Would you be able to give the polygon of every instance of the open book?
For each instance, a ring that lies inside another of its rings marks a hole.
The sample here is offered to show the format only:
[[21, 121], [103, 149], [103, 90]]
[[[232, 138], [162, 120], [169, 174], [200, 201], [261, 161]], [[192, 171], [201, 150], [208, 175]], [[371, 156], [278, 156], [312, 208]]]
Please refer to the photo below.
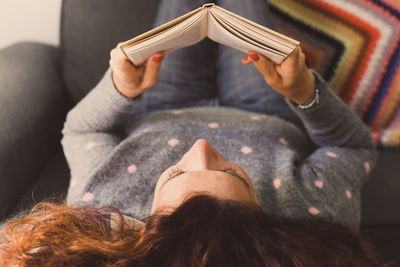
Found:
[[196, 44], [207, 37], [214, 41], [237, 49], [246, 53], [250, 50], [257, 52], [265, 56], [279, 65], [300, 43], [295, 40], [235, 14], [212, 3], [203, 5], [203, 6], [145, 33], [118, 45], [127, 58], [131, 60], [134, 65], [138, 66], [144, 63], [150, 55], [163, 50], [166, 54], [178, 49]]

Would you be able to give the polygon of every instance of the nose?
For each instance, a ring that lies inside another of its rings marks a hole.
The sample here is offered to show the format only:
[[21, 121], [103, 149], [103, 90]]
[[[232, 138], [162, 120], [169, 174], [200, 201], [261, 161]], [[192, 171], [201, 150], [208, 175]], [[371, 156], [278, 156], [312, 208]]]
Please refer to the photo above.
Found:
[[188, 167], [193, 170], [211, 169], [215, 169], [217, 165], [223, 158], [209, 143], [206, 139], [198, 139], [193, 145], [190, 149], [185, 156]]

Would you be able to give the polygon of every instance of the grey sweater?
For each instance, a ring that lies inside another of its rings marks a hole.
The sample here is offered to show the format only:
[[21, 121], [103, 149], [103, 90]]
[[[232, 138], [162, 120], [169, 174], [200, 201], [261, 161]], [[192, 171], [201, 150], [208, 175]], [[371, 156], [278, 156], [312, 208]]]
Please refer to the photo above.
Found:
[[137, 101], [123, 96], [114, 88], [109, 69], [98, 85], [78, 104], [69, 112], [63, 131], [62, 143], [71, 171], [71, 180], [67, 197], [67, 204], [80, 204], [97, 207], [105, 205], [112, 205], [120, 209], [125, 215], [141, 220], [149, 216], [156, 182], [163, 171], [178, 161], [197, 139], [204, 138], [228, 160], [241, 166], [251, 179], [262, 208], [266, 212], [280, 217], [309, 220], [322, 219], [341, 223], [357, 231], [360, 223], [360, 196], [362, 186], [376, 162], [377, 154], [369, 131], [354, 113], [330, 91], [326, 83], [315, 73], [320, 96], [319, 103], [304, 111], [288, 100], [287, 104], [303, 120], [307, 133], [279, 117], [224, 107], [204, 107], [154, 112], [130, 127], [127, 123], [130, 111]]

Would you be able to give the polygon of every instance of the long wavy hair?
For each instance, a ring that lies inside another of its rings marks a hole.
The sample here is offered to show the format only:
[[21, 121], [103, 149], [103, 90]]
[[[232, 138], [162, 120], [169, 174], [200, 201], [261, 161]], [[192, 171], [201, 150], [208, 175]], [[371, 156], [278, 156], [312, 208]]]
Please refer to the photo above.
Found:
[[[378, 266], [376, 253], [371, 245], [356, 233], [339, 224], [320, 221], [312, 223], [278, 218], [269, 215], [262, 211], [260, 207], [201, 195], [190, 198], [170, 214], [156, 214], [149, 217], [142, 227], [129, 227], [119, 210], [112, 207], [95, 208], [85, 207], [75, 207], [47, 202], [39, 203], [27, 214], [8, 223], [0, 233], [0, 262], [5, 266], [53, 266], [216, 266], [220, 267], [229, 266], [286, 266], [306, 267], [321, 266]], [[119, 214], [118, 228], [110, 227], [106, 210]]]

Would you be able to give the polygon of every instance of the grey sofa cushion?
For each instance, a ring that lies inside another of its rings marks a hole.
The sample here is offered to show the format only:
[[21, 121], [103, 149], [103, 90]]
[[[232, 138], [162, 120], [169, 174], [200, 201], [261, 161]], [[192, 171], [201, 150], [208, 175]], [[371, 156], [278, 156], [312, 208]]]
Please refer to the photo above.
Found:
[[24, 193], [14, 212], [15, 213], [25, 210], [30, 209], [37, 203], [44, 200], [49, 200], [62, 201], [66, 196], [70, 180], [70, 171], [60, 144], [55, 152], [51, 158], [47, 163], [38, 176], [34, 184], [31, 185]]
[[393, 262], [393, 267], [400, 266], [400, 224], [396, 225], [390, 225], [378, 226], [362, 227], [361, 230], [362, 235], [373, 244], [377, 251], [380, 256], [381, 254], [380, 260], [381, 264]]
[[382, 148], [378, 150], [379, 152], [379, 158], [377, 166], [371, 174], [370, 178], [364, 185], [362, 197], [362, 225], [369, 225], [400, 224], [400, 153], [400, 149], [386, 149]]
[[103, 75], [108, 66], [109, 56], [109, 51], [120, 42], [132, 38], [141, 33], [151, 29], [158, 7], [160, 0], [87, 0], [83, 1], [79, 0], [64, 0], [62, 10], [61, 33], [61, 44], [63, 72], [64, 77], [67, 88], [75, 104], [92, 89]]
[[0, 50], [0, 149], [0, 216], [6, 216], [18, 202], [22, 195], [32, 183], [36, 180], [43, 168], [48, 162], [59, 145], [62, 125], [65, 119], [67, 98], [62, 82], [59, 67], [58, 50], [54, 47], [36, 43], [20, 43]]

